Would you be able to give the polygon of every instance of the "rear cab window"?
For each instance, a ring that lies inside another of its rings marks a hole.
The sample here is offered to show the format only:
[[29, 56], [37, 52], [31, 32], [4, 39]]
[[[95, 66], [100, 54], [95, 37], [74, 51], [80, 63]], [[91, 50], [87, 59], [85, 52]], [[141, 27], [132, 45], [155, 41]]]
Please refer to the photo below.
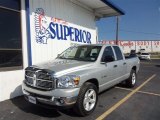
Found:
[[117, 59], [118, 60], [123, 60], [123, 55], [119, 47], [117, 46], [113, 46]]

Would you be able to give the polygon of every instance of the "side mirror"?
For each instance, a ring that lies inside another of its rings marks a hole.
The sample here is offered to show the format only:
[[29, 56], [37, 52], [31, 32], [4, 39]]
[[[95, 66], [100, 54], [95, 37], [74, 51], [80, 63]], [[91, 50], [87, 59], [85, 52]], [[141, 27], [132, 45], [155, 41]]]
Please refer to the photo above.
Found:
[[59, 53], [57, 56], [57, 59], [60, 55]]
[[102, 62], [106, 62], [104, 63], [115, 61], [114, 57], [109, 55], [107, 57], [106, 55], [103, 59], [102, 57]]

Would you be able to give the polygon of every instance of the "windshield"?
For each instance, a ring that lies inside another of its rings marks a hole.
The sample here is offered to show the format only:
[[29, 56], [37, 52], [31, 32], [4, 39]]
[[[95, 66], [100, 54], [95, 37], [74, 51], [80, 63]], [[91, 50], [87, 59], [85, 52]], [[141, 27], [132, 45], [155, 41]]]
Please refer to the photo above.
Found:
[[66, 50], [61, 54], [60, 54], [58, 58], [63, 59], [67, 59], [78, 60], [85, 61], [89, 61], [93, 62], [96, 61], [98, 56], [101, 49], [101, 46], [89, 46], [86, 45], [82, 46], [75, 46], [71, 47]]

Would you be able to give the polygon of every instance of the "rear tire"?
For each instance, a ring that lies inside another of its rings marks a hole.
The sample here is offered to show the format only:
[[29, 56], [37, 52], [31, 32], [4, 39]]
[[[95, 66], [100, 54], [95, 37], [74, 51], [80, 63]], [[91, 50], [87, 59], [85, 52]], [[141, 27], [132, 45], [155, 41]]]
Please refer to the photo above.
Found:
[[137, 78], [136, 71], [132, 69], [129, 77], [126, 81], [126, 87], [127, 87], [131, 88], [135, 86]]
[[98, 90], [96, 86], [97, 85], [92, 84], [94, 83], [87, 82], [85, 83], [84, 84], [81, 89], [79, 95], [77, 99], [77, 101], [74, 107], [74, 111], [79, 115], [82, 116], [86, 116], [92, 113], [94, 110], [96, 106], [98, 99]]

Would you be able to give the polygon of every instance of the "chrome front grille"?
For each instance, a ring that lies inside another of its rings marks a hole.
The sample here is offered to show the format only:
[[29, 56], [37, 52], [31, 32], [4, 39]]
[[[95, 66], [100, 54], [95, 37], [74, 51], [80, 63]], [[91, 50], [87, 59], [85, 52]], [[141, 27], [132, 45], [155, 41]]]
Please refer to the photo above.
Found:
[[50, 90], [54, 88], [54, 81], [51, 76], [51, 74], [43, 70], [39, 70], [35, 69], [37, 70], [26, 70], [25, 73], [25, 83], [29, 86], [40, 89], [45, 90]]
[[45, 89], [49, 88], [52, 88], [53, 84], [53, 82], [51, 81], [47, 81], [37, 80], [36, 85], [40, 87], [47, 88]]
[[39, 71], [37, 74], [37, 79], [52, 80], [51, 79], [51, 75], [46, 72]]
[[26, 72], [25, 70], [25, 75], [30, 77], [34, 77], [33, 76], [35, 73], [35, 71], [31, 71], [27, 70]]
[[26, 83], [30, 84], [31, 86], [33, 83], [33, 79], [29, 77], [24, 78], [26, 79]]

